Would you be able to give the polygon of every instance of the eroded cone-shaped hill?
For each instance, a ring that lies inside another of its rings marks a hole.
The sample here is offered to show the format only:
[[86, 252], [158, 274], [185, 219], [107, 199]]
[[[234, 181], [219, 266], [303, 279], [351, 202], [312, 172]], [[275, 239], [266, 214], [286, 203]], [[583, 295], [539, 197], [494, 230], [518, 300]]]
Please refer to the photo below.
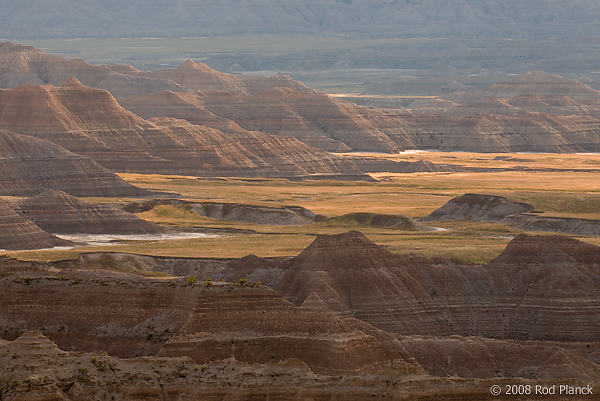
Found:
[[431, 277], [423, 277], [433, 273], [436, 280], [445, 281], [448, 286], [455, 285], [455, 293], [460, 291], [459, 278], [446, 269], [430, 268], [436, 265], [433, 261], [417, 255], [398, 255], [388, 251], [370, 241], [360, 232], [352, 231], [344, 234], [318, 236], [312, 244], [296, 257], [284, 262], [282, 266], [284, 273], [277, 285], [278, 292], [295, 304], [314, 309], [332, 310], [344, 316], [349, 315], [368, 322], [387, 331], [409, 334], [423, 333], [438, 334], [448, 334], [447, 327], [440, 326], [431, 312], [426, 312], [431, 303]]
[[18, 214], [14, 211], [14, 205], [6, 200], [0, 199], [0, 225], [2, 229], [0, 233], [0, 249], [9, 250], [37, 249], [42, 248], [51, 248], [57, 246], [68, 246], [73, 244], [69, 241], [63, 240], [43, 230], [28, 219]]
[[523, 73], [510, 80], [493, 85], [482, 92], [489, 96], [490, 95], [501, 98], [510, 98], [518, 96], [530, 95], [545, 96], [559, 95], [566, 96], [573, 98], [600, 98], [600, 92], [577, 80], [563, 77], [556, 74], [547, 73], [543, 71], [532, 71]]
[[158, 79], [151, 80], [147, 78], [133, 76], [129, 72], [137, 70], [129, 66], [95, 66], [81, 59], [67, 60], [63, 57], [47, 54], [38, 49], [10, 42], [2, 42], [0, 46], [0, 67], [3, 73], [0, 79], [0, 88], [12, 88], [24, 85], [30, 85], [34, 86], [48, 84], [56, 86], [62, 85], [74, 76], [86, 85], [108, 90], [116, 96], [127, 96], [164, 90], [186, 90], [174, 82]]
[[[564, 237], [520, 236], [514, 239], [498, 259], [488, 264], [475, 265], [460, 261], [411, 255], [396, 255], [371, 242], [362, 233], [350, 232], [344, 234], [319, 237], [297, 257], [281, 262], [277, 267], [280, 279], [273, 285], [283, 296], [295, 304], [306, 308], [332, 310], [342, 316], [354, 316], [386, 331], [408, 335], [423, 333], [434, 335], [468, 335], [498, 338], [576, 342], [581, 341], [600, 342], [600, 329], [594, 305], [600, 302], [600, 276], [598, 272], [597, 247]], [[242, 272], [249, 275], [251, 261], [246, 261]], [[263, 264], [258, 259], [253, 262], [257, 273]], [[579, 259], [572, 256], [577, 254], [590, 255]], [[514, 263], [523, 259], [522, 253], [527, 253], [524, 262]], [[236, 264], [232, 262], [231, 273], [235, 272]], [[272, 282], [274, 277], [269, 277], [264, 282]], [[562, 241], [566, 246], [553, 245]]]
[[165, 229], [153, 223], [141, 219], [134, 215], [121, 210], [101, 205], [94, 205], [61, 191], [49, 190], [39, 195], [24, 200], [19, 203], [18, 213], [31, 220], [38, 226], [47, 232], [68, 234], [73, 233], [108, 234], [149, 234], [163, 232]]
[[498, 222], [510, 215], [529, 212], [535, 209], [530, 204], [512, 202], [505, 198], [500, 196], [473, 194], [464, 194], [449, 201], [443, 206], [430, 214], [422, 218], [423, 221], [462, 220], [472, 220], [486, 222]]
[[498, 264], [533, 265], [541, 263], [548, 265], [567, 265], [572, 264], [583, 265], [587, 265], [593, 268], [600, 265], [600, 247], [590, 244], [565, 236], [547, 236], [543, 237], [529, 236], [521, 234], [511, 240], [503, 252], [489, 264]]
[[245, 132], [234, 134], [225, 134], [213, 128], [194, 125], [182, 120], [164, 118], [147, 121], [121, 107], [107, 91], [83, 86], [75, 79], [60, 87], [46, 86], [33, 87], [25, 86], [14, 89], [0, 91], [0, 127], [46, 139], [77, 153], [92, 158], [102, 165], [113, 170], [127, 172], [201, 175], [260, 176], [295, 176], [349, 174], [358, 173], [352, 162], [306, 145], [292, 138], [281, 138], [257, 132]]
[[242, 77], [224, 73], [215, 70], [202, 63], [197, 63], [189, 59], [180, 66], [176, 68], [143, 72], [139, 71], [129, 71], [132, 75], [174, 82], [190, 90], [195, 91], [226, 92], [240, 94], [251, 94], [275, 88], [288, 88], [302, 92], [314, 92], [300, 82], [294, 80], [287, 76], [277, 76], [261, 78], [246, 77]]
[[76, 196], [103, 196], [107, 197], [130, 196], [146, 196], [150, 193], [127, 183], [116, 175], [89, 158], [75, 154], [51, 142], [29, 136], [0, 131], [0, 189], [0, 195], [7, 196], [31, 196], [36, 195], [48, 189], [62, 190]]

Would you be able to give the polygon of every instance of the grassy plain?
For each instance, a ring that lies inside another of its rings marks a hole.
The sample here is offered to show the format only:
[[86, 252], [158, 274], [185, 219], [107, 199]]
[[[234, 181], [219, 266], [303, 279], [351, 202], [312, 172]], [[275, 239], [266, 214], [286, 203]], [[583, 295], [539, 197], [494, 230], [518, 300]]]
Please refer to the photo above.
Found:
[[[408, 161], [427, 160], [437, 163], [448, 163], [471, 167], [526, 167], [532, 171], [448, 173], [374, 174], [382, 182], [342, 182], [334, 181], [292, 182], [281, 179], [246, 179], [232, 178], [214, 179], [180, 176], [121, 174], [122, 178], [137, 186], [148, 189], [176, 193], [188, 200], [241, 203], [270, 206], [303, 206], [317, 213], [332, 217], [354, 212], [405, 214], [412, 217], [422, 217], [441, 206], [453, 197], [466, 193], [479, 193], [505, 196], [511, 200], [530, 203], [543, 215], [600, 219], [600, 155], [592, 154], [571, 155], [527, 154], [510, 155], [461, 153], [418, 152], [395, 155], [367, 155]], [[444, 222], [432, 224], [447, 231], [420, 232], [368, 227], [355, 224], [318, 223], [305, 226], [277, 226], [241, 223], [207, 218], [173, 206], [159, 206], [138, 216], [165, 226], [199, 230], [219, 230], [224, 236], [219, 238], [174, 240], [159, 242], [133, 242], [107, 247], [88, 247], [65, 250], [14, 252], [9, 254], [27, 260], [57, 260], [76, 257], [80, 252], [115, 251], [154, 255], [217, 258], [238, 258], [250, 254], [266, 257], [283, 257], [296, 255], [312, 242], [316, 235], [340, 233], [353, 229], [360, 230], [377, 243], [395, 252], [424, 254], [430, 256], [456, 257], [475, 262], [486, 262], [498, 255], [512, 236], [522, 231], [504, 225], [472, 222]], [[126, 199], [87, 198], [91, 202], [130, 201]], [[600, 245], [600, 238], [590, 237], [583, 240]]]

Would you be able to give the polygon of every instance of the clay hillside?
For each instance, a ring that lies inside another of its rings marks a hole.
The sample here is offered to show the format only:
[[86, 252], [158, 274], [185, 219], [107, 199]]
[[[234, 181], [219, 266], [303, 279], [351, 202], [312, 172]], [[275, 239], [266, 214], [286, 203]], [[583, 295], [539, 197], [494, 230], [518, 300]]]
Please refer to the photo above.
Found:
[[[356, 375], [368, 376], [376, 388], [380, 380], [388, 383], [374, 397], [407, 388], [405, 395], [427, 390], [437, 380], [450, 380], [442, 391], [456, 391], [449, 399], [486, 399], [481, 386], [489, 393], [489, 380], [537, 384], [545, 380], [575, 380], [596, 385], [600, 379], [600, 330], [594, 305], [600, 296], [597, 263], [600, 257], [599, 247], [566, 237], [517, 236], [495, 260], [479, 266], [456, 260], [390, 253], [357, 232], [319, 237], [297, 257], [281, 261], [249, 257], [229, 262], [228, 267], [210, 271], [213, 280], [184, 277], [163, 280], [99, 269], [81, 270], [71, 267], [51, 275], [59, 267], [33, 264], [0, 257], [0, 323], [0, 356], [17, 354], [0, 367], [0, 378], [11, 385], [2, 389], [5, 399], [17, 392], [32, 397], [42, 390], [63, 396], [98, 391], [99, 383], [111, 383], [103, 390], [117, 392], [139, 387], [138, 379], [145, 380], [144, 394], [154, 394], [154, 399], [170, 399], [165, 389], [195, 385], [207, 391], [211, 385], [199, 379], [224, 366], [236, 376], [210, 375], [213, 387], [224, 383], [230, 395], [260, 378], [268, 378], [271, 384], [251, 390], [266, 392], [288, 379], [288, 392], [305, 386], [307, 377], [329, 391], [329, 400], [337, 391], [337, 382], [348, 390], [363, 383]], [[270, 288], [247, 279], [235, 280], [239, 274], [276, 277]], [[154, 370], [145, 376], [127, 373], [136, 365], [141, 372], [153, 361]], [[254, 369], [251, 377], [240, 373], [248, 363]], [[50, 365], [48, 355], [60, 362], [60, 372]], [[206, 399], [227, 399], [211, 391]], [[198, 264], [197, 277], [208, 273]], [[461, 384], [460, 390], [454, 387], [453, 374]], [[27, 331], [40, 329], [48, 337]], [[262, 371], [268, 365], [271, 374]]]
[[299, 91], [285, 87], [280, 87], [252, 94], [240, 94], [225, 92], [218, 93], [203, 91], [190, 94], [156, 93], [156, 94], [120, 99], [120, 103], [126, 108], [146, 117], [152, 117], [164, 115], [182, 118], [197, 124], [202, 122], [206, 113], [228, 120], [245, 129], [266, 132], [280, 136], [291, 136], [313, 146], [333, 152], [353, 151], [393, 152], [406, 148], [414, 148], [416, 129], [407, 125], [400, 116], [387, 114], [364, 107], [334, 99], [324, 94], [310, 90]]
[[145, 118], [169, 116], [228, 133], [258, 131], [284, 137], [293, 137], [311, 146], [330, 151], [360, 151], [393, 152], [405, 149], [465, 150], [487, 152], [531, 151], [554, 152], [598, 151], [600, 124], [600, 92], [577, 81], [539, 71], [524, 73], [510, 80], [480, 91], [469, 91], [467, 87], [452, 87], [460, 90], [432, 101], [420, 101], [410, 106], [409, 112], [385, 110], [360, 106], [329, 97], [285, 76], [262, 78], [241, 77], [219, 72], [191, 60], [174, 69], [143, 71], [124, 65], [93, 66], [82, 60], [70, 60], [46, 54], [36, 49], [11, 43], [3, 43], [0, 47], [0, 67], [3, 71], [0, 86], [11, 88], [25, 84], [62, 86], [74, 76], [84, 85], [108, 90], [126, 108]]
[[410, 121], [433, 135], [431, 146], [436, 149], [447, 151], [458, 150], [493, 152], [535, 151], [540, 152], [596, 152], [600, 149], [598, 133], [600, 128], [600, 92], [581, 82], [541, 71], [523, 73], [512, 79], [494, 85], [484, 90], [455, 92], [432, 101], [419, 101], [410, 106], [413, 116]]
[[16, 213], [12, 203], [0, 198], [0, 225], [2, 229], [0, 233], [0, 249], [7, 250], [17, 249], [18, 250], [29, 249], [52, 248], [56, 246], [68, 246], [73, 244], [69, 241], [63, 240], [43, 230], [28, 219]]
[[486, 222], [497, 222], [501, 221], [506, 217], [515, 214], [530, 212], [534, 210], [533, 206], [528, 204], [512, 202], [505, 198], [498, 196], [475, 194], [464, 194], [451, 200], [443, 206], [420, 220], [425, 221], [460, 220], [470, 220]]
[[62, 86], [45, 85], [33, 87], [27, 85], [12, 89], [0, 91], [0, 128], [45, 139], [78, 154], [89, 157], [113, 171], [124, 172], [179, 174], [210, 176], [214, 175], [271, 176], [303, 176], [314, 175], [359, 174], [353, 163], [307, 145], [295, 139], [278, 137], [258, 132], [246, 132], [227, 134], [210, 127], [194, 125], [186, 121], [169, 118], [146, 120], [122, 108], [107, 91], [84, 86], [77, 79], [72, 79]]
[[148, 196], [150, 193], [125, 182], [115, 174], [89, 158], [71, 152], [60, 146], [48, 141], [26, 135], [20, 135], [0, 130], [0, 191], [0, 196], [32, 196], [49, 189], [61, 190], [75, 196], [103, 196], [107, 197], [130, 196]]
[[[540, 237], [520, 235], [510, 242], [504, 252], [489, 264], [475, 265], [460, 261], [441, 258], [432, 259], [417, 255], [400, 255], [392, 253], [373, 243], [358, 231], [330, 236], [320, 236], [298, 256], [280, 263], [276, 268], [281, 272], [280, 278], [272, 284], [282, 296], [297, 305], [311, 309], [330, 310], [342, 316], [353, 316], [386, 331], [406, 335], [420, 334], [481, 336], [504, 339], [577, 342], [582, 341], [600, 341], [595, 313], [586, 309], [587, 299], [596, 299], [600, 295], [597, 268], [600, 248], [566, 237]], [[262, 264], [259, 259], [251, 263], [243, 263], [237, 271], [236, 262], [232, 262], [229, 280], [235, 280], [239, 274], [249, 275]], [[563, 301], [571, 299], [573, 310], [559, 305]], [[260, 280], [260, 275], [254, 274], [253, 279]], [[536, 315], [535, 321], [526, 317]]]
[[163, 228], [155, 224], [141, 219], [132, 214], [104, 205], [94, 205], [61, 191], [49, 190], [39, 195], [18, 201], [16, 209], [18, 213], [34, 222], [37, 226], [48, 232], [55, 233], [128, 234], [151, 234], [165, 232]]
[[[163, 90], [183, 90], [180, 86], [173, 82], [161, 80], [150, 80], [141, 77], [137, 78], [124, 73], [114, 71], [108, 66], [94, 66], [81, 59], [66, 60], [62, 57], [47, 54], [38, 49], [10, 42], [2, 42], [0, 46], [0, 68], [3, 72], [0, 76], [0, 87], [11, 88], [27, 84], [33, 86], [49, 84], [58, 86], [63, 84], [73, 77], [77, 77], [80, 81], [86, 85], [109, 90], [117, 95], [128, 95], [143, 93], [148, 93]], [[120, 65], [118, 69], [124, 68]]]

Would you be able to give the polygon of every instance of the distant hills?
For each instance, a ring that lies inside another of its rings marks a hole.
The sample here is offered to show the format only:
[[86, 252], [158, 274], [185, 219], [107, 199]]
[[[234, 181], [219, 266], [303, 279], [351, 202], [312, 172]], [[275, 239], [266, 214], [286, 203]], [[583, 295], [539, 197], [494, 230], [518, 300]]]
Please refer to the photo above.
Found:
[[600, 15], [600, 4], [590, 1], [530, 0], [521, 2], [501, 0], [391, 0], [387, 1], [367, 0], [309, 0], [299, 3], [277, 0], [255, 0], [201, 1], [175, 0], [168, 2], [153, 0], [116, 1], [112, 0], [1, 0], [0, 6], [4, 11], [0, 17], [0, 38], [72, 38], [76, 37], [97, 38], [126, 37], [187, 37], [261, 35], [346, 35], [350, 37], [441, 37], [449, 36], [508, 37], [572, 37], [597, 35], [598, 29], [596, 22]]
[[[188, 60], [177, 68], [143, 72], [127, 65], [94, 66], [80, 59], [70, 60], [47, 54], [37, 49], [12, 43], [0, 43], [0, 86], [8, 89], [0, 89], [0, 130], [4, 130], [0, 151], [9, 157], [3, 161], [12, 178], [4, 188], [4, 195], [33, 195], [48, 189], [63, 190], [71, 195], [88, 196], [101, 193], [109, 196], [131, 194], [132, 190], [109, 171], [124, 172], [220, 176], [365, 179], [368, 172], [440, 171], [442, 167], [429, 164], [384, 162], [374, 159], [354, 159], [330, 153], [359, 151], [391, 153], [414, 149], [450, 151], [501, 152], [524, 151], [565, 153], [600, 151], [600, 92], [579, 81], [540, 71], [527, 72], [483, 90], [473, 90], [456, 84], [455, 91], [430, 100], [417, 101], [405, 109], [381, 109], [361, 106], [320, 93], [286, 76], [261, 78], [241, 77], [216, 71], [203, 64]], [[91, 190], [77, 186], [88, 180], [98, 180], [99, 185]], [[59, 163], [65, 168], [37, 169]], [[69, 186], [60, 177], [70, 177]]]
[[219, 175], [232, 176], [291, 176], [323, 174], [358, 173], [352, 163], [327, 152], [309, 146], [293, 138], [276, 137], [265, 133], [245, 131], [237, 134], [226, 134], [216, 129], [166, 117], [146, 120], [121, 107], [108, 91], [84, 86], [76, 78], [59, 87], [45, 85], [33, 87], [24, 85], [17, 88], [0, 91], [0, 128], [45, 139], [78, 154], [92, 158], [105, 167], [118, 172], [157, 173], [209, 176]]

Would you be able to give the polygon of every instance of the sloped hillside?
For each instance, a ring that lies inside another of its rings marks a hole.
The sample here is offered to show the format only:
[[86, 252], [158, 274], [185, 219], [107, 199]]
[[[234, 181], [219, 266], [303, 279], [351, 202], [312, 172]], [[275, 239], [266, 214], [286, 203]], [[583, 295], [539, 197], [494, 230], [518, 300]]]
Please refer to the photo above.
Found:
[[0, 196], [34, 196], [48, 189], [61, 190], [75, 196], [104, 196], [109, 197], [132, 196], [148, 196], [150, 192], [138, 188], [125, 182], [115, 174], [89, 158], [71, 152], [51, 142], [26, 135], [15, 134], [0, 130], [0, 188]]
[[258, 132], [243, 132], [236, 134], [225, 134], [215, 129], [191, 124], [187, 121], [164, 118], [148, 121], [122, 108], [107, 91], [84, 86], [75, 78], [59, 88], [49, 85], [34, 87], [26, 86], [0, 91], [0, 128], [31, 135], [48, 140], [78, 154], [90, 157], [111, 170], [125, 172], [179, 174], [211, 176], [215, 175], [283, 177], [294, 176], [349, 174], [359, 173], [351, 162], [304, 144], [292, 138], [281, 138]]
[[14, 205], [4, 199], [0, 199], [0, 225], [2, 229], [0, 233], [0, 249], [7, 250], [15, 250], [49, 248], [57, 246], [68, 246], [73, 244], [69, 241], [63, 240], [41, 229], [30, 220], [18, 214], [14, 210]]
[[25, 217], [31, 220], [39, 227], [48, 232], [69, 234], [74, 233], [113, 234], [148, 234], [164, 232], [163, 228], [155, 224], [141, 219], [132, 214], [117, 209], [102, 205], [94, 205], [61, 191], [49, 190], [37, 196], [24, 199], [18, 202], [17, 211]]

